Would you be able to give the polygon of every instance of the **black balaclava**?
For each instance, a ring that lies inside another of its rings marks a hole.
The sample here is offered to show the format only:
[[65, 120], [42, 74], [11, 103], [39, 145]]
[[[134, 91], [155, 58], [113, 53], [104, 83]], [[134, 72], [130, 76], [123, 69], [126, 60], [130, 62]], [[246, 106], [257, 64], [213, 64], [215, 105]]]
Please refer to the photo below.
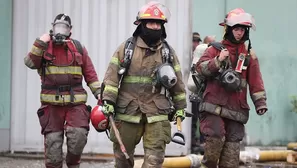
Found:
[[[228, 40], [233, 43], [236, 44], [242, 43], [248, 40], [249, 40], [249, 29], [251, 29], [247, 26], [236, 24], [238, 25], [231, 26], [233, 27], [227, 26], [226, 31], [224, 37], [224, 39]], [[241, 27], [245, 29], [245, 33], [240, 41], [237, 41], [234, 36], [232, 32], [232, 30], [235, 28], [239, 28], [237, 27]]]
[[[165, 28], [164, 26], [164, 22], [160, 20], [142, 20], [140, 24], [137, 28], [133, 34], [133, 36], [137, 36], [139, 35], [142, 39], [149, 47], [153, 47], [161, 40], [166, 38]], [[146, 24], [149, 22], [154, 22], [161, 23], [161, 29], [159, 30], [150, 29], [146, 27]]]

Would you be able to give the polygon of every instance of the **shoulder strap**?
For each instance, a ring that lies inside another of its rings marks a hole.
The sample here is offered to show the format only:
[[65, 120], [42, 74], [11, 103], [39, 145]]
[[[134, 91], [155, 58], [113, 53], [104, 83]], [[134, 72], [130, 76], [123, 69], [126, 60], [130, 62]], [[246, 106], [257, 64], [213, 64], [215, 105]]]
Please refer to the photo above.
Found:
[[127, 59], [132, 60], [133, 54], [136, 44], [136, 37], [131, 37], [126, 41], [125, 45], [124, 58], [125, 61]]
[[81, 44], [78, 40], [72, 39], [73, 42], [75, 46], [79, 53], [83, 56], [83, 48]]
[[218, 50], [220, 50], [220, 51], [226, 48], [225, 47], [221, 42], [211, 42], [211, 44], [210, 42], [208, 46], [212, 46]]
[[172, 51], [169, 45], [166, 40], [162, 40], [163, 44], [162, 53], [162, 61], [165, 62], [173, 63], [173, 58]]
[[121, 67], [119, 72], [118, 72], [120, 76], [119, 84], [118, 88], [122, 87], [121, 86], [121, 83], [124, 76], [128, 71], [128, 70], [130, 66], [133, 55], [134, 49], [135, 49], [136, 41], [136, 37], [131, 37], [127, 40], [126, 41], [124, 51], [124, 56], [123, 61], [122, 59], [120, 65]]
[[131, 37], [127, 40], [126, 41], [124, 51], [124, 57], [122, 62], [121, 60], [121, 67], [127, 69], [129, 68], [133, 55], [134, 50], [136, 45], [136, 37]]
[[251, 49], [252, 49], [251, 45], [251, 41], [249, 38], [249, 42], [247, 50], [248, 54], [247, 53], [246, 59], [243, 66], [247, 67], [249, 65], [251, 54]]

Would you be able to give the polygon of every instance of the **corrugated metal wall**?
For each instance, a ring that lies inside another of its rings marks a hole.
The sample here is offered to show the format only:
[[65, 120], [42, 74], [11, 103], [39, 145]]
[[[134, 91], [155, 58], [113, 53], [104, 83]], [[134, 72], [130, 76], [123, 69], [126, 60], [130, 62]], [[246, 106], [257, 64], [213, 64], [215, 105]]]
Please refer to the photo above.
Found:
[[[60, 13], [66, 13], [72, 18], [73, 30], [73, 38], [80, 40], [87, 48], [101, 80], [103, 77], [111, 56], [119, 44], [132, 35], [135, 28], [133, 22], [140, 7], [145, 4], [149, 0], [14, 0], [13, 7], [13, 52], [12, 85], [12, 105], [11, 140], [11, 150], [20, 151], [43, 151], [43, 138], [40, 133], [40, 128], [36, 112], [40, 105], [39, 101], [40, 81], [37, 72], [26, 68], [23, 62], [24, 57], [30, 49], [36, 37], [48, 32], [54, 17]], [[168, 36], [168, 41], [175, 49], [179, 57], [184, 72], [187, 71], [189, 63], [191, 35], [191, 0], [162, 0], [161, 2], [167, 5], [171, 11], [172, 16], [166, 27]], [[89, 140], [84, 152], [108, 153], [112, 153], [112, 143], [109, 141], [104, 133], [99, 134], [92, 128], [89, 135]], [[166, 153], [172, 155], [187, 153], [189, 149], [190, 136], [190, 119], [183, 125], [184, 131], [187, 136], [187, 146], [183, 147], [171, 143], [168, 147]], [[88, 103], [93, 105], [97, 103], [87, 88], [89, 94]], [[135, 154], [143, 154], [142, 144], [139, 144]], [[176, 130], [175, 126], [172, 130]]]
[[259, 60], [265, 87], [267, 92], [267, 101], [269, 110], [264, 116], [258, 116], [255, 111], [253, 104], [248, 95], [249, 104], [251, 108], [249, 121], [246, 125], [248, 138], [248, 145], [267, 146], [272, 146], [287, 145], [288, 142], [297, 140], [296, 128], [297, 124], [297, 114], [291, 112], [293, 107], [291, 103], [292, 97], [297, 95], [296, 79], [297, 53], [296, 29], [297, 23], [296, 19], [297, 17], [297, 0], [291, 0], [282, 1], [276, 0], [269, 1], [249, 0], [217, 0], [205, 2], [204, 0], [195, 0], [193, 4], [193, 31], [198, 31], [203, 38], [207, 35], [216, 35], [216, 40], [221, 40], [223, 35], [223, 28], [217, 24], [222, 21], [229, 10], [240, 7], [255, 16], [257, 31], [251, 31], [251, 37], [253, 49], [256, 53]]

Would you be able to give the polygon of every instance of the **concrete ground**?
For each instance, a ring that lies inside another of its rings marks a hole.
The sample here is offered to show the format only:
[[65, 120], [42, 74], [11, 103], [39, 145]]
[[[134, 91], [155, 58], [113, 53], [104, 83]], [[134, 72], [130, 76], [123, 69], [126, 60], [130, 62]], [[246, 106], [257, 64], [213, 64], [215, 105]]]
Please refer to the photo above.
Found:
[[[0, 168], [45, 168], [44, 163], [44, 161], [39, 159], [22, 159], [6, 157], [0, 157]], [[86, 161], [88, 162], [83, 162], [80, 167], [81, 168], [113, 168], [114, 163], [111, 161], [106, 162], [102, 162]], [[65, 163], [63, 167], [67, 167]]]
[[[0, 156], [0, 168], [45, 168], [44, 163], [44, 161], [40, 156], [39, 154], [38, 158], [35, 154], [34, 156], [24, 154], [20, 155], [16, 155], [14, 154], [12, 155]], [[96, 156], [96, 159], [93, 159], [93, 157], [84, 157], [82, 162], [80, 168], [112, 168], [114, 167], [114, 163], [113, 158], [108, 157]], [[254, 163], [251, 165], [240, 166], [240, 168], [297, 168], [297, 165], [288, 165], [285, 163]], [[135, 165], [135, 167], [133, 168], [139, 168], [142, 166], [140, 165]], [[66, 164], [64, 164], [63, 168], [67, 168]]]

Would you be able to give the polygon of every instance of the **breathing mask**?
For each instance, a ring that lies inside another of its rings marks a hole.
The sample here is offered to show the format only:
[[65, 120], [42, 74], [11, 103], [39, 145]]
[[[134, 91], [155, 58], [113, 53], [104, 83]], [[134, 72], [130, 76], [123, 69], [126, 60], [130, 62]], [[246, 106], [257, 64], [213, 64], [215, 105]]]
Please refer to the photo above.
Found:
[[177, 82], [177, 78], [174, 70], [170, 64], [169, 63], [165, 63], [161, 65], [160, 65], [157, 70], [157, 79], [159, 83], [163, 85], [166, 89], [169, 89], [174, 86]]
[[62, 17], [60, 20], [56, 20], [53, 24], [52, 35], [53, 42], [56, 44], [61, 44], [65, 42], [66, 38], [67, 38], [71, 35], [71, 31], [70, 33], [72, 27], [69, 22], [65, 20]]
[[239, 91], [241, 88], [241, 81], [242, 83], [240, 76], [237, 72], [230, 68], [229, 68], [222, 71], [219, 77], [219, 80], [223, 86], [227, 91], [236, 92], [234, 91]]

